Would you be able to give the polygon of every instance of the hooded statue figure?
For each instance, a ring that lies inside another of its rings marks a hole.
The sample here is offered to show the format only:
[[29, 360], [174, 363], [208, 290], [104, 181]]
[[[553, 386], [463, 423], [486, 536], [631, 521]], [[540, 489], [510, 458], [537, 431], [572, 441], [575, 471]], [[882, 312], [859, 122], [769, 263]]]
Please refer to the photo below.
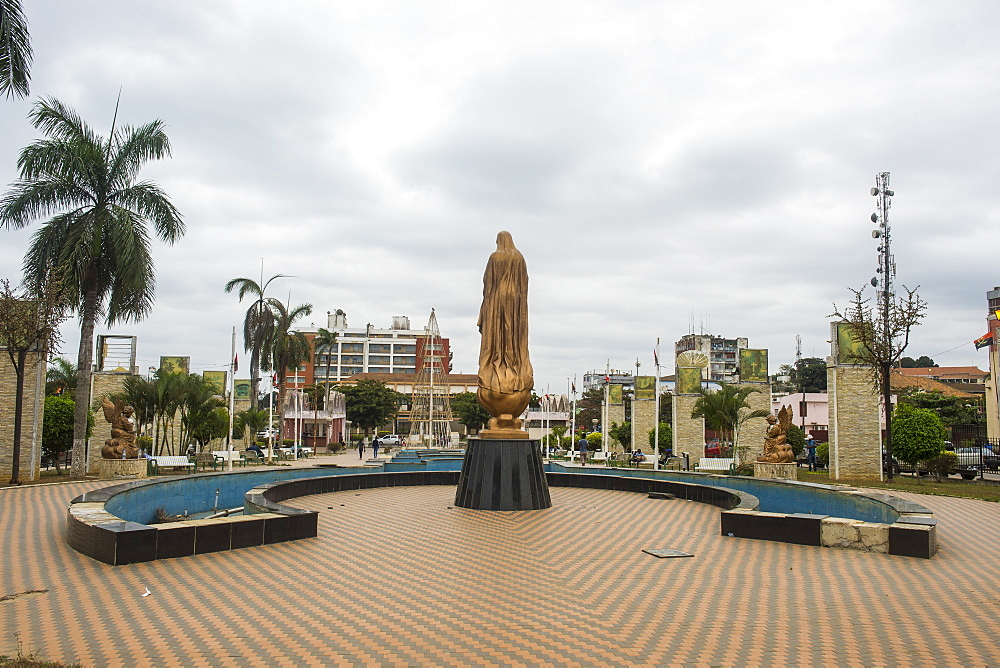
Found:
[[483, 300], [478, 321], [481, 338], [478, 379], [479, 389], [477, 395], [480, 403], [491, 415], [489, 430], [480, 434], [487, 438], [504, 438], [523, 438], [519, 417], [528, 403], [533, 386], [533, 370], [529, 359], [528, 346], [527, 272], [525, 260], [515, 246], [509, 232], [503, 231], [497, 235], [497, 249], [489, 258], [484, 276]]

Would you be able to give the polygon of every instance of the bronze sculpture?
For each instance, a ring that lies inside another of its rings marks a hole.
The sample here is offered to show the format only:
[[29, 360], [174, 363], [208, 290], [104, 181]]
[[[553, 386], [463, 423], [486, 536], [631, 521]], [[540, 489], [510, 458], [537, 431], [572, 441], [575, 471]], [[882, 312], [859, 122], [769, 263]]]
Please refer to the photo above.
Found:
[[533, 370], [529, 359], [528, 348], [527, 270], [523, 256], [515, 247], [509, 232], [501, 231], [497, 237], [497, 250], [490, 255], [484, 276], [483, 300], [477, 324], [481, 334], [477, 400], [491, 416], [488, 427], [480, 433], [482, 439], [527, 439], [528, 435], [521, 427], [520, 415], [528, 405], [533, 387]]
[[134, 411], [133, 406], [127, 406], [120, 400], [116, 400], [113, 404], [107, 397], [102, 400], [102, 408], [106, 421], [112, 424], [111, 438], [106, 440], [101, 452], [104, 459], [137, 459], [139, 454], [136, 445], [136, 439], [133, 415]]
[[767, 418], [769, 425], [765, 439], [764, 451], [755, 461], [762, 463], [790, 463], [795, 461], [793, 450], [786, 440], [787, 431], [791, 425], [793, 413], [790, 407], [784, 406], [779, 412], [777, 418], [771, 414]]

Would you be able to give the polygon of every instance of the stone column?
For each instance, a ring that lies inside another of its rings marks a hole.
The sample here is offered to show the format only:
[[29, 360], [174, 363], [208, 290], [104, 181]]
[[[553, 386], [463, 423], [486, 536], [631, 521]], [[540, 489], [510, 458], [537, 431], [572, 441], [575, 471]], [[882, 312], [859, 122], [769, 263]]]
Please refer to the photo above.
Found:
[[[604, 428], [609, 430], [613, 422], [622, 425], [625, 421], [625, 408], [624, 403], [620, 404], [609, 404], [608, 409], [608, 423]], [[615, 439], [610, 437], [610, 431], [608, 441], [609, 450], [618, 451], [620, 447]]]
[[[753, 418], [744, 423], [740, 432], [740, 439], [739, 452], [735, 453], [736, 465], [753, 462], [762, 452], [768, 425], [766, 418]], [[749, 387], [759, 390], [748, 394], [747, 401], [750, 411], [757, 410], [765, 410], [770, 414], [772, 410], [772, 401], [770, 384], [758, 382], [745, 382], [738, 385], [742, 387]]]
[[839, 353], [837, 323], [832, 323], [832, 341], [833, 355], [827, 359], [828, 380], [830, 477], [834, 479], [849, 478], [875, 480], [882, 480], [880, 400], [874, 389], [871, 374], [871, 367], [859, 364], [845, 363]]
[[692, 468], [704, 455], [705, 424], [703, 418], [692, 418], [691, 413], [700, 395], [696, 394], [679, 394], [674, 396], [672, 401], [673, 441], [672, 445], [675, 456], [680, 456], [686, 452], [690, 457], [690, 464]]
[[[656, 414], [655, 416], [656, 403], [654, 399], [636, 399], [633, 404], [633, 419], [635, 422], [635, 430], [634, 430], [636, 442], [634, 445], [642, 449], [644, 453], [652, 453], [652, 448], [649, 444], [648, 433], [655, 428]], [[661, 447], [665, 448], [665, 444], [661, 442]]]
[[137, 377], [137, 374], [109, 371], [107, 372], [94, 372], [92, 378], [91, 409], [94, 413], [95, 426], [88, 447], [88, 473], [94, 474], [99, 473], [99, 463], [102, 459], [101, 450], [110, 435], [111, 425], [105, 420], [102, 408], [102, 402], [104, 397], [121, 392], [124, 388], [125, 379], [131, 377]]
[[[44, 404], [45, 359], [39, 360], [35, 354], [29, 352], [25, 364], [23, 391], [20, 447], [19, 458], [19, 480], [30, 481], [37, 479], [40, 474], [42, 423]], [[5, 349], [0, 352], [0, 484], [6, 484], [11, 478], [13, 463], [13, 435], [15, 408], [16, 374]]]

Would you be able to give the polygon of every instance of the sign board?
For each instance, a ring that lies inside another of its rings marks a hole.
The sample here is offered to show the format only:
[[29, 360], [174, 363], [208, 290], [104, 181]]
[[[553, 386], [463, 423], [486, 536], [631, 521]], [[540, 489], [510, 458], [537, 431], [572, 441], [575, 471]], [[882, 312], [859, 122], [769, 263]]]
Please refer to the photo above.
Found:
[[769, 381], [768, 370], [768, 351], [765, 349], [740, 349], [739, 353], [740, 363], [740, 378], [741, 382], [754, 382], [765, 383]]
[[184, 356], [160, 356], [160, 370], [165, 373], [182, 373], [186, 375], [190, 374], [190, 357]]
[[648, 399], [655, 399], [656, 385], [656, 380], [655, 376], [635, 376], [635, 399], [639, 400]]

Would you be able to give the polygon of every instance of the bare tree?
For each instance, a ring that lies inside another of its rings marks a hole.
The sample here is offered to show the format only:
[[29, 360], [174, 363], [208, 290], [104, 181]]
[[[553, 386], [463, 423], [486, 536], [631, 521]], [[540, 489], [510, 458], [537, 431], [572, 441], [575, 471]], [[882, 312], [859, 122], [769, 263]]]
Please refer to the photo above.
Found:
[[24, 395], [24, 379], [29, 354], [33, 353], [45, 360], [49, 351], [57, 348], [59, 341], [58, 326], [65, 317], [66, 305], [61, 293], [61, 282], [50, 274], [48, 279], [37, 289], [27, 289], [18, 293], [6, 279], [0, 281], [0, 345], [6, 349], [16, 376], [11, 478], [9, 484], [16, 485], [20, 484], [21, 433]]
[[918, 288], [910, 289], [903, 285], [904, 296], [879, 292], [875, 305], [864, 293], [864, 286], [859, 290], [851, 290], [854, 294], [853, 300], [842, 312], [835, 304], [832, 316], [846, 322], [850, 335], [859, 345], [852, 353], [854, 362], [870, 366], [873, 393], [882, 397], [886, 420], [884, 459], [883, 465], [888, 477], [892, 479], [891, 398], [890, 376], [892, 367], [897, 364], [908, 345], [911, 329], [919, 324], [926, 313], [927, 304], [917, 293]]

